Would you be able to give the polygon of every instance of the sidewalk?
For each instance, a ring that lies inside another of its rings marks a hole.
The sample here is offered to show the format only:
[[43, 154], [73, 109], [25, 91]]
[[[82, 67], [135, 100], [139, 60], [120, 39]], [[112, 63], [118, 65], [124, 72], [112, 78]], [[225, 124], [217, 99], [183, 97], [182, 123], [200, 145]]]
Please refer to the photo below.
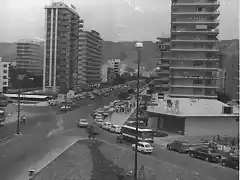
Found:
[[136, 105], [132, 110], [131, 112], [126, 114], [127, 113], [116, 113], [116, 112], [112, 114], [113, 115], [107, 117], [104, 121], [106, 122], [110, 122], [115, 125], [123, 126], [130, 116], [132, 115], [136, 108]]

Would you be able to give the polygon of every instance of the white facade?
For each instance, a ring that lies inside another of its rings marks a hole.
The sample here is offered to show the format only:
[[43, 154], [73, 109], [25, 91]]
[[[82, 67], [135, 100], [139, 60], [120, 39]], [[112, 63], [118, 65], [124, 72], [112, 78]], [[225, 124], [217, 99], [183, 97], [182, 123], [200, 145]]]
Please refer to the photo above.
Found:
[[101, 79], [103, 83], [107, 82], [108, 78], [108, 65], [104, 64], [106, 65], [102, 65], [101, 70]]
[[107, 61], [109, 62], [108, 63], [109, 67], [113, 68], [115, 73], [116, 73], [120, 74], [121, 64], [122, 64], [120, 59], [111, 59]]
[[0, 92], [4, 92], [5, 87], [7, 89], [8, 87], [9, 82], [8, 84], [9, 73], [9, 64], [11, 63], [7, 62], [3, 62], [1, 56], [0, 59]]

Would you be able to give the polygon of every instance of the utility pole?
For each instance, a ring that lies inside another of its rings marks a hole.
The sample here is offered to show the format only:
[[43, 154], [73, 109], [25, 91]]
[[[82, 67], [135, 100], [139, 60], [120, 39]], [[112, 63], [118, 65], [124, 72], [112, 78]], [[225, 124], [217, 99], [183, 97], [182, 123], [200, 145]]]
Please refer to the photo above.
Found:
[[137, 160], [138, 156], [137, 158], [138, 148], [137, 150], [138, 142], [138, 122], [139, 106], [139, 84], [140, 68], [141, 48], [143, 48], [143, 44], [141, 43], [136, 43], [135, 47], [137, 48], [138, 56], [138, 65], [137, 82], [137, 102], [136, 119], [136, 134], [135, 139], [136, 137], [135, 142], [135, 156], [134, 161], [135, 159], [134, 168], [134, 180], [137, 180], [138, 176], [137, 168], [138, 169], [137, 163], [139, 162]]

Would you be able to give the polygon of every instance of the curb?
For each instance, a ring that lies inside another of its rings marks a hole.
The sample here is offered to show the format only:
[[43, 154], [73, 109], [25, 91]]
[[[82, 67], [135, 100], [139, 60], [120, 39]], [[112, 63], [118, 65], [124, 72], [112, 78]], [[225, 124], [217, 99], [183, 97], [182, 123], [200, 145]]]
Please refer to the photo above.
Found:
[[0, 139], [0, 146], [4, 145], [20, 137], [22, 134], [13, 134], [15, 135], [5, 137], [5, 138]]
[[83, 140], [87, 140], [90, 138], [81, 138], [77, 140], [76, 140], [71, 143], [65, 148], [60, 152], [59, 152], [57, 156], [56, 156], [50, 160], [48, 161], [50, 162], [48, 162], [40, 168], [36, 170], [34, 170], [34, 174], [31, 178], [30, 176], [29, 179], [30, 180], [35, 176], [41, 172], [41, 170], [43, 170], [45, 168], [51, 163], [55, 160], [62, 154], [72, 146], [79, 141]]

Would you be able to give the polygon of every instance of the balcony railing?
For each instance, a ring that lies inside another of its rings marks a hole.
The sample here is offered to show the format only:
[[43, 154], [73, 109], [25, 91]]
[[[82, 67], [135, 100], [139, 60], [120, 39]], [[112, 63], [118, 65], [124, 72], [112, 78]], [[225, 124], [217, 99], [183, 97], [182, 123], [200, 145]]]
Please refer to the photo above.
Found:
[[217, 97], [218, 96], [209, 94], [205, 95], [199, 95], [187, 94], [183, 94], [171, 93], [170, 91], [170, 97], [185, 97], [190, 98], [188, 97], [197, 98], [205, 98], [212, 99], [216, 99]]
[[203, 1], [197, 0], [185, 0], [183, 1], [179, 0], [181, 1], [176, 0], [172, 0], [172, 5], [175, 6], [182, 6], [191, 5], [195, 6], [196, 5], [211, 6], [220, 6], [220, 1], [218, 0], [207, 0]]
[[203, 84], [188, 84], [190, 85], [186, 84], [181, 84], [177, 85], [173, 84], [169, 84], [170, 87], [177, 88], [194, 88], [209, 89], [216, 89], [219, 87], [215, 86], [206, 86]]
[[219, 30], [218, 28], [212, 29], [206, 29], [202, 30], [194, 29], [187, 29], [181, 28], [183, 29], [173, 29], [172, 28], [171, 33], [195, 33], [193, 34], [197, 33], [208, 34], [213, 34], [211, 35], [217, 34], [215, 35], [219, 34]]
[[192, 58], [176, 58], [172, 57], [171, 60], [175, 61], [173, 60], [180, 61], [219, 61], [219, 59], [217, 58], [194, 58], [196, 59]]
[[209, 20], [203, 20], [205, 19], [199, 20], [188, 20], [190, 19], [186, 20], [185, 19], [181, 20], [172, 20], [172, 24], [184, 24], [182, 23], [187, 24], [219, 24], [220, 20], [219, 19]]
[[204, 39], [194, 38], [192, 39], [173, 39], [170, 41], [175, 42], [194, 42], [209, 43], [216, 43], [220, 41], [217, 39]]
[[182, 12], [172, 11], [172, 15], [214, 15], [219, 16], [220, 15], [220, 11], [218, 10], [216, 11], [204, 11], [200, 12], [196, 11], [188, 12]]
[[172, 76], [168, 76], [172, 79], [198, 79], [209, 80], [207, 79], [216, 80], [219, 79], [217, 77], [207, 76], [198, 76], [200, 77], [192, 76], [186, 76], [174, 75]]
[[171, 65], [170, 69], [186, 70], [206, 70], [210, 71], [208, 70], [212, 71], [216, 71], [219, 69], [216, 67], [206, 67], [196, 66], [188, 67], [184, 66], [180, 67], [182, 66], [176, 67], [172, 67]]
[[177, 48], [173, 47], [172, 46], [171, 51], [184, 51], [199, 52], [219, 52], [219, 49], [215, 48], [193, 48], [195, 47], [191, 48]]

